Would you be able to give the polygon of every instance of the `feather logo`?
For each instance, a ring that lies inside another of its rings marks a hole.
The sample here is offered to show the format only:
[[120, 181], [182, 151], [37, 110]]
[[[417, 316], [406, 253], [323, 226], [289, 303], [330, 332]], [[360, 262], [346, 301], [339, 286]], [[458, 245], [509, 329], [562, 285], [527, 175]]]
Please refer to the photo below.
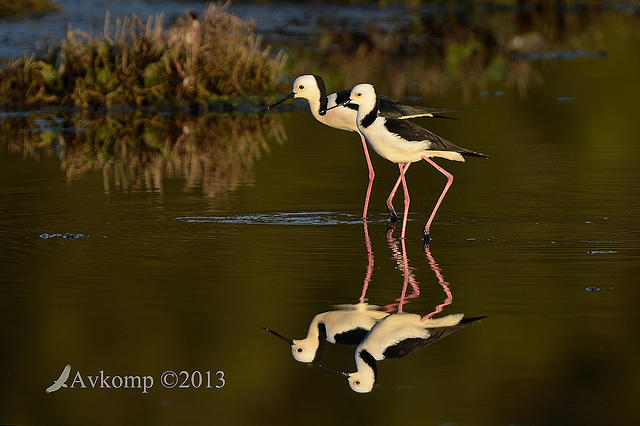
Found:
[[51, 393], [57, 391], [63, 387], [67, 388], [66, 382], [69, 377], [71, 369], [71, 365], [67, 364], [63, 369], [58, 379], [56, 379], [52, 385], [46, 388], [45, 393]]

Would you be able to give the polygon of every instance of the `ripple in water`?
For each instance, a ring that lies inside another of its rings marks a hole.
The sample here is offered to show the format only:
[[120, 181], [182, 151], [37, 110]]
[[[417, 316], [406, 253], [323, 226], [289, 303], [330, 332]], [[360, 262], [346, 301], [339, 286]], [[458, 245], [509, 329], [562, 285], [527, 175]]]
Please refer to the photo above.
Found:
[[[187, 216], [175, 218], [176, 220], [189, 223], [218, 223], [239, 224], [264, 225], [326, 225], [361, 224], [362, 220], [358, 215], [333, 212], [276, 212], [278, 213], [258, 214], [231, 216]], [[382, 222], [385, 220], [381, 219], [375, 222]]]

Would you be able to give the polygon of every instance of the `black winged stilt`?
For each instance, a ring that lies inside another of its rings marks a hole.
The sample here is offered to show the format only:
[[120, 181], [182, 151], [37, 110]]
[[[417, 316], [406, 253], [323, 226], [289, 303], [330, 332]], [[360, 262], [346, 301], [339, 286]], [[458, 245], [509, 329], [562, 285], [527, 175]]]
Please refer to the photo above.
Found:
[[[327, 95], [326, 89], [323, 79], [317, 75], [302, 75], [293, 82], [293, 90], [286, 97], [265, 108], [268, 110], [292, 98], [301, 98], [307, 100], [312, 114], [316, 120], [331, 127], [343, 130], [357, 132], [360, 136], [369, 173], [369, 180], [362, 215], [366, 220], [371, 191], [375, 174], [369, 155], [366, 142], [356, 123], [357, 107], [346, 102], [349, 98], [350, 90], [344, 90]], [[452, 119], [440, 113], [456, 112], [452, 110], [403, 105], [384, 96], [378, 96], [378, 113], [384, 117], [402, 120], [423, 117]], [[386, 203], [393, 221], [399, 219], [389, 200], [393, 198], [394, 190]], [[396, 189], [400, 181], [400, 177], [395, 185]]]
[[291, 347], [293, 357], [298, 361], [308, 363], [318, 361], [325, 341], [348, 345], [356, 345], [360, 343], [376, 322], [387, 316], [388, 312], [381, 311], [377, 306], [366, 304], [366, 295], [371, 279], [374, 261], [367, 223], [363, 222], [365, 245], [367, 252], [367, 267], [359, 300], [356, 304], [337, 305], [335, 310], [325, 312], [315, 315], [309, 326], [307, 335], [304, 339], [294, 340], [284, 336], [268, 328], [263, 329], [268, 332], [288, 343]]
[[[399, 180], [402, 184], [404, 193], [404, 211], [401, 238], [404, 239], [410, 200], [405, 175], [411, 163], [422, 160], [426, 161], [447, 177], [447, 182], [434, 208], [425, 225], [423, 233], [425, 243], [430, 243], [430, 228], [437, 211], [453, 181], [453, 175], [433, 161], [433, 157], [445, 158], [454, 161], [464, 162], [466, 156], [489, 158], [487, 155], [460, 147], [420, 126], [406, 120], [386, 117], [380, 113], [380, 98], [371, 84], [358, 84], [351, 90], [349, 98], [343, 101], [343, 105], [354, 104], [358, 106], [356, 122], [360, 134], [364, 136], [370, 145], [380, 156], [399, 165]], [[398, 186], [397, 181], [387, 202], [389, 204]], [[340, 102], [333, 106], [328, 108], [327, 114], [333, 108], [340, 108]]]
[[[356, 372], [351, 373], [335, 370], [322, 365], [321, 367], [346, 377], [352, 390], [361, 393], [367, 393], [372, 390], [378, 376], [377, 361], [393, 358], [403, 358], [444, 338], [486, 317], [464, 318], [464, 314], [453, 314], [437, 318], [432, 316], [442, 311], [443, 306], [451, 304], [452, 296], [447, 283], [442, 276], [441, 271], [427, 247], [425, 249], [429, 265], [436, 275], [447, 296], [443, 304], [438, 305], [434, 311], [429, 314], [422, 316], [418, 314], [403, 312], [403, 305], [407, 302], [406, 291], [412, 275], [409, 268], [406, 253], [405, 241], [401, 239], [403, 271], [404, 278], [402, 290], [397, 306], [397, 312], [390, 315], [377, 322], [357, 347], [355, 353]], [[416, 286], [417, 282], [411, 285]]]

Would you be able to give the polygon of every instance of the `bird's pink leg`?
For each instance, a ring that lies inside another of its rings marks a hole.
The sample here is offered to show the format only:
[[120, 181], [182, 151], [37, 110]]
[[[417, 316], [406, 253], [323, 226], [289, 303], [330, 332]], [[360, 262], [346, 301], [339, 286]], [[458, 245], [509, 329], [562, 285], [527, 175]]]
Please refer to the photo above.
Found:
[[398, 178], [389, 195], [386, 201], [387, 208], [390, 215], [390, 219], [393, 223], [394, 222], [399, 220], [399, 217], [396, 212], [393, 206], [392, 202], [396, 192], [401, 182], [401, 178], [399, 175]]
[[362, 217], [365, 221], [367, 217], [368, 208], [373, 182], [375, 177], [375, 173], [369, 156], [366, 140], [361, 133], [360, 136], [364, 152], [365, 158], [367, 163], [369, 175], [368, 187], [367, 188]]
[[424, 228], [424, 242], [429, 243], [431, 238], [430, 237], [430, 227], [432, 223], [438, 209], [451, 185], [453, 181], [453, 175], [448, 172], [428, 157], [424, 156], [422, 158], [447, 177], [447, 182]]
[[[390, 215], [390, 220], [394, 222], [399, 220], [399, 217], [396, 212], [393, 206], [392, 202], [396, 192], [401, 182], [401, 176], [399, 176], [392, 189], [386, 201], [387, 208]], [[405, 173], [411, 163], [407, 163], [404, 169]]]
[[405, 234], [406, 226], [408, 215], [410, 200], [410, 198], [407, 186], [405, 177], [405, 173], [411, 163], [407, 163], [405, 168], [402, 164], [399, 164], [400, 176], [402, 181], [404, 196], [404, 209], [402, 229], [401, 235], [401, 239], [404, 240], [405, 238]]

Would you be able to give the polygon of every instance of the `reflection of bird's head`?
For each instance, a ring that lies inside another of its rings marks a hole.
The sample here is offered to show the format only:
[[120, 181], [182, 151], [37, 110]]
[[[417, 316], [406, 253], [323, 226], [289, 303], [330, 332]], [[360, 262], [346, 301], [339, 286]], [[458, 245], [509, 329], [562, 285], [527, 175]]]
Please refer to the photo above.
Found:
[[360, 350], [356, 349], [356, 359], [357, 371], [353, 373], [347, 373], [340, 370], [336, 370], [323, 365], [318, 365], [327, 370], [347, 378], [350, 388], [354, 391], [360, 393], [366, 393], [371, 392], [376, 382], [377, 374], [377, 370], [376, 361], [372, 355], [366, 350]]
[[293, 340], [265, 327], [264, 330], [289, 344], [291, 347], [292, 354], [295, 360], [306, 363], [311, 363], [318, 360], [323, 348], [323, 344], [327, 338], [326, 327], [324, 323], [318, 321], [316, 315], [310, 326], [308, 335], [305, 339]]
[[291, 347], [292, 354], [295, 360], [306, 363], [310, 363], [314, 361], [318, 353], [319, 341], [317, 337], [314, 338], [310, 337], [300, 340], [293, 340], [265, 327], [264, 330], [289, 344]]
[[293, 345], [291, 346], [292, 352], [294, 359], [300, 362], [306, 363], [310, 363], [314, 361], [318, 350], [319, 342], [317, 338], [307, 338], [302, 340], [293, 340]]
[[360, 393], [366, 393], [371, 392], [375, 383], [375, 375], [370, 371], [357, 371], [357, 372], [349, 374], [348, 380], [350, 388], [354, 391]]

